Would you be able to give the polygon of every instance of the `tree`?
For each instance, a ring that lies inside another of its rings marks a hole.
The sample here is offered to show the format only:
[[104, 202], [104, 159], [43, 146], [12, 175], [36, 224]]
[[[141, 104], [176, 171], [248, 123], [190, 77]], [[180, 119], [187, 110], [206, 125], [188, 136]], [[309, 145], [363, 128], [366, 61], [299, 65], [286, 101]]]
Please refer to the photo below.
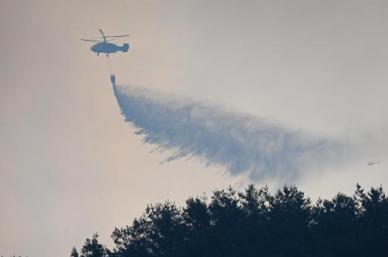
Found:
[[129, 226], [114, 229], [112, 237], [115, 246], [111, 252], [98, 241], [98, 234], [94, 235], [92, 239], [87, 239], [81, 250], [80, 255], [74, 247], [70, 257], [227, 257], [243, 256], [250, 257], [256, 256], [269, 257], [332, 257], [385, 256], [388, 250], [388, 200], [383, 191], [382, 187], [372, 188], [367, 192], [358, 185], [353, 196], [349, 196], [339, 193], [330, 200], [319, 200], [313, 205], [308, 197], [295, 186], [284, 186], [273, 195], [269, 193], [268, 188], [257, 188], [250, 184], [243, 192], [237, 192], [232, 188], [214, 191], [209, 201], [206, 197], [189, 198], [183, 208], [179, 208], [170, 201], [147, 206], [144, 213]]
[[[79, 257], [105, 257], [109, 256], [109, 252], [103, 245], [98, 242], [98, 235], [97, 233], [93, 235], [92, 239], [86, 239], [85, 243], [82, 248], [81, 251], [81, 256]], [[77, 255], [79, 254], [77, 253], [76, 253]]]
[[73, 246], [70, 257], [79, 257], [79, 255], [77, 249], [74, 247]]
[[359, 236], [359, 241], [364, 246], [358, 249], [360, 252], [371, 256], [385, 256], [384, 253], [388, 252], [388, 247], [386, 242], [388, 242], [388, 199], [385, 195], [381, 186], [378, 188], [371, 188], [369, 192], [365, 193], [364, 188], [363, 190], [359, 184], [357, 187], [354, 197], [358, 201], [359, 215], [359, 225], [360, 229]]
[[310, 220], [311, 203], [309, 199], [305, 197], [303, 192], [299, 191], [297, 187], [293, 186], [285, 186], [280, 190], [278, 190], [273, 199], [273, 200], [269, 216], [269, 232], [267, 241], [271, 243], [268, 249], [269, 253], [284, 256], [309, 256], [309, 243], [310, 237], [308, 233], [308, 227]]
[[133, 222], [132, 226], [120, 229], [115, 229], [112, 236], [117, 248], [116, 254], [119, 256], [176, 256], [181, 250], [184, 239], [184, 231], [183, 218], [179, 209], [172, 202], [165, 202], [167, 203], [148, 206], [144, 214]]

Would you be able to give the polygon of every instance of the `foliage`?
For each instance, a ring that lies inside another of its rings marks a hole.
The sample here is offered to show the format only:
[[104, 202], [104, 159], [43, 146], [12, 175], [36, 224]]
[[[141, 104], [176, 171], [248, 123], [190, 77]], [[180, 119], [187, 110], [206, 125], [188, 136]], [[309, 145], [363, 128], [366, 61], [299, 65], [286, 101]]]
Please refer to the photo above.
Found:
[[372, 188], [367, 192], [358, 184], [354, 196], [348, 196], [339, 192], [332, 200], [318, 200], [314, 205], [296, 186], [285, 186], [272, 195], [266, 187], [260, 189], [251, 184], [242, 192], [237, 192], [231, 188], [214, 191], [209, 201], [204, 197], [188, 198], [184, 207], [179, 208], [172, 202], [147, 206], [143, 215], [133, 221], [132, 225], [115, 229], [112, 235], [114, 246], [112, 252], [99, 243], [96, 235], [91, 239], [87, 239], [79, 254], [74, 247], [70, 257], [181, 257], [201, 256], [205, 257], [252, 256], [275, 257], [311, 257], [384, 256], [388, 251], [388, 200], [382, 188]]

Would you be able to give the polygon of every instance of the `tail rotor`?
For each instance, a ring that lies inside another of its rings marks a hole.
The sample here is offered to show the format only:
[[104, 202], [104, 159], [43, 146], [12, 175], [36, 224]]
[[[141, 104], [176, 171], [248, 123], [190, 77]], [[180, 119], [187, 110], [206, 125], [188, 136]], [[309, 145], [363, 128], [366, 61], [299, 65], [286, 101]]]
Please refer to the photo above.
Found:
[[128, 52], [129, 46], [130, 45], [126, 43], [125, 42], [121, 48], [122, 51], [124, 52]]

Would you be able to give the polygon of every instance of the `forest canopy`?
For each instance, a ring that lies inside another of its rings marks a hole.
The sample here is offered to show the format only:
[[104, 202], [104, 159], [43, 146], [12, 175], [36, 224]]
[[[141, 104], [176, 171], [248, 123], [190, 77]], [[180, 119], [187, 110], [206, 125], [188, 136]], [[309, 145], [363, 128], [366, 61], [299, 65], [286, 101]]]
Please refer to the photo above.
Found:
[[146, 206], [144, 214], [133, 221], [131, 225], [115, 229], [112, 234], [114, 246], [111, 250], [98, 241], [98, 234], [86, 240], [79, 252], [75, 247], [71, 252], [71, 257], [194, 257], [227, 257], [248, 256], [278, 257], [361, 256], [385, 256], [388, 252], [388, 200], [381, 186], [367, 191], [358, 184], [352, 197], [339, 192], [332, 200], [319, 200], [314, 203], [301, 191], [296, 186], [286, 186], [271, 195], [267, 187], [259, 188], [250, 184], [244, 191], [238, 192], [231, 187], [227, 189], [214, 191], [210, 198], [202, 197], [192, 197], [186, 200], [185, 206], [179, 207], [171, 201]]

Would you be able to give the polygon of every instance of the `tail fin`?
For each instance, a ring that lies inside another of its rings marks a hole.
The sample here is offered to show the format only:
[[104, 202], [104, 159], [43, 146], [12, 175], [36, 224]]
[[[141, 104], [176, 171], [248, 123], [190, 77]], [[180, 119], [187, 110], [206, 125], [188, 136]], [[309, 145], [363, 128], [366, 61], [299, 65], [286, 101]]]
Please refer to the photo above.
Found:
[[127, 52], [129, 48], [129, 44], [126, 43], [122, 45], [124, 46], [121, 47], [121, 49], [123, 52]]

